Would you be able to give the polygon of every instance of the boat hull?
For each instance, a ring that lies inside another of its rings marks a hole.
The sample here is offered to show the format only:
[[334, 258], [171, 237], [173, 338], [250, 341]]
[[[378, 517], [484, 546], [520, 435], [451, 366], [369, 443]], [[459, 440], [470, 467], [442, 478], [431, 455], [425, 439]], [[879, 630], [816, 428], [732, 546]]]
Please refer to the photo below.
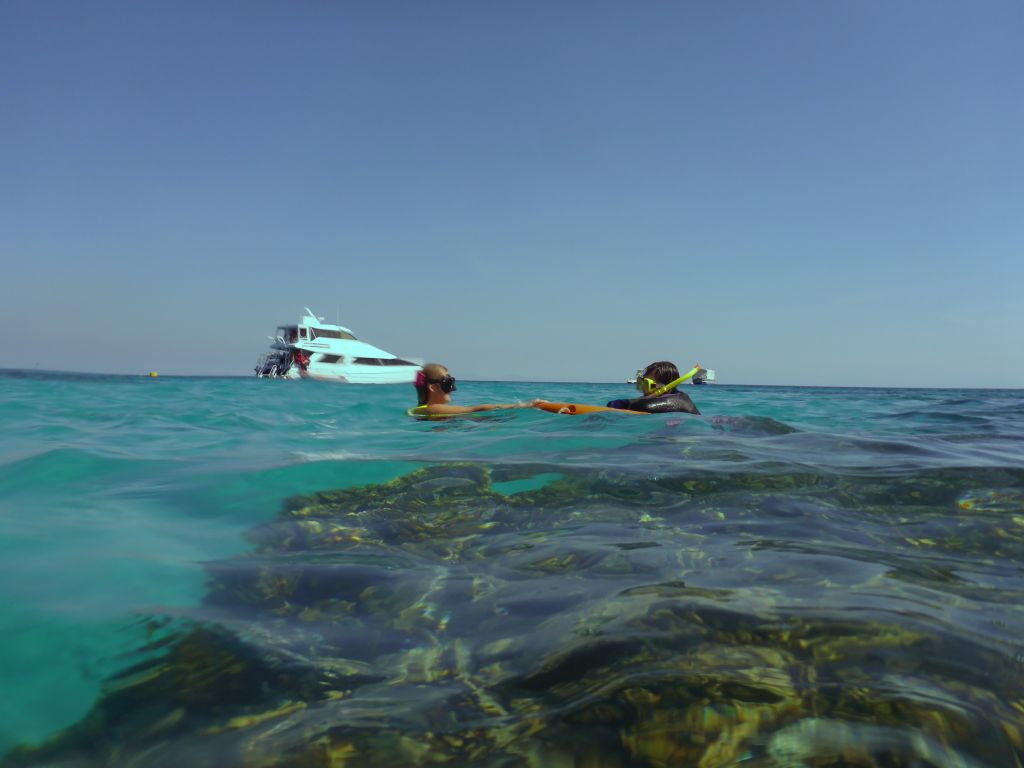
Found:
[[292, 365], [282, 377], [288, 379], [304, 379], [354, 384], [412, 384], [420, 367], [416, 366], [404, 367], [318, 365], [312, 362], [305, 371], [297, 365]]

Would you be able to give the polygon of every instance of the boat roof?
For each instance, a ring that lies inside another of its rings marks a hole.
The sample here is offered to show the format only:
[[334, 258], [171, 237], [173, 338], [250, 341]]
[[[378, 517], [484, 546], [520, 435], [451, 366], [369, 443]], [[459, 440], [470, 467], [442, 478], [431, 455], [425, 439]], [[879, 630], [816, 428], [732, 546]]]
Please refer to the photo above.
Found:
[[299, 321], [299, 325], [312, 326], [319, 328], [340, 330], [355, 336], [354, 332], [348, 328], [335, 324], [326, 323], [322, 317], [316, 316], [308, 307], [303, 309], [305, 313]]

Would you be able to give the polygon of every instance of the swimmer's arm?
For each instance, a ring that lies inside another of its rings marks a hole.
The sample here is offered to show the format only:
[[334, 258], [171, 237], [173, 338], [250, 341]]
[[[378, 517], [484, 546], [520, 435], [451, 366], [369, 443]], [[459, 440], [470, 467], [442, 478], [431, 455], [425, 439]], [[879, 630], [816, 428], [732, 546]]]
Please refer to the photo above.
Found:
[[483, 409], [479, 406], [464, 406], [445, 404], [435, 404], [426, 407], [423, 413], [434, 415], [452, 415], [472, 413]]
[[527, 402], [522, 402], [510, 404], [487, 404], [460, 406], [461, 405], [441, 404], [431, 405], [426, 408], [425, 413], [430, 414], [461, 414], [496, 410], [525, 408], [532, 407], [538, 400]]

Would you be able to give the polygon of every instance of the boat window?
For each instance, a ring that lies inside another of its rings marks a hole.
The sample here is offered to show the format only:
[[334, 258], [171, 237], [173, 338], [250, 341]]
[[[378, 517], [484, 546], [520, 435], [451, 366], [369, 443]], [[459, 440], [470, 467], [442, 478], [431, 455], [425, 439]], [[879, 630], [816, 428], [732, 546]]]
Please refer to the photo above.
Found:
[[368, 358], [358, 357], [353, 359], [353, 363], [357, 364], [368, 365], [381, 365], [381, 360], [377, 358]]
[[327, 363], [343, 363], [344, 361], [342, 356], [338, 355], [323, 354], [318, 362]]
[[304, 327], [300, 327], [299, 330], [299, 334], [300, 338], [305, 339], [307, 338], [307, 329]]
[[382, 359], [381, 364], [389, 366], [411, 366], [416, 364], [409, 361], [399, 358], [393, 358], [389, 359]]
[[317, 328], [310, 328], [311, 338], [315, 338], [319, 337], [339, 339], [356, 340], [356, 337], [350, 333], [338, 330]]

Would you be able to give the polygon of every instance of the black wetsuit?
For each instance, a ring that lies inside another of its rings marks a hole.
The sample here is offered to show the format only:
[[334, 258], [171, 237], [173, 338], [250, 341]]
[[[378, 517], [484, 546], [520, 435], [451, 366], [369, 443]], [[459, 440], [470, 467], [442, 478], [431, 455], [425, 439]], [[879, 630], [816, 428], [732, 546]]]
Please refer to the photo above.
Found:
[[700, 415], [699, 411], [687, 394], [677, 391], [673, 391], [657, 397], [644, 397], [633, 399], [619, 399], [608, 402], [606, 407], [651, 413], [665, 413], [676, 412]]

